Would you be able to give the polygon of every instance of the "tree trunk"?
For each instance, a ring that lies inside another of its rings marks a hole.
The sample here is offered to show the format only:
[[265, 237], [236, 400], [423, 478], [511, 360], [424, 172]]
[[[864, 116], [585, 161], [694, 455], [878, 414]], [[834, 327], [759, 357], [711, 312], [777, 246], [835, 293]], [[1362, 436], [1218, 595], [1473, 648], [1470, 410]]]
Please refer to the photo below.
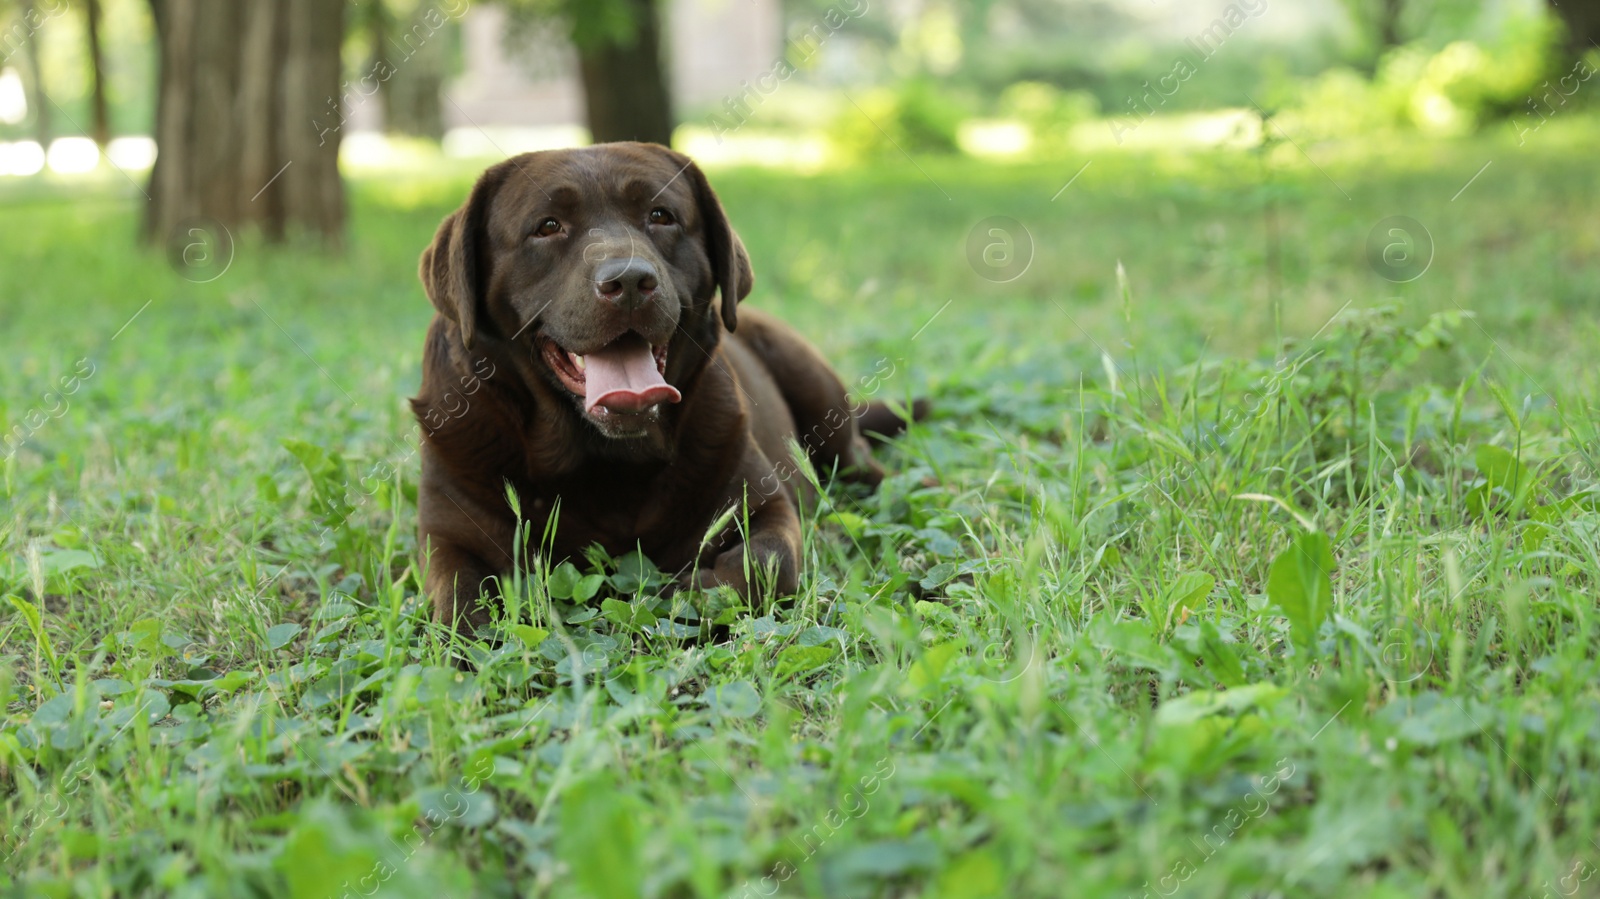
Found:
[[632, 19], [636, 26], [629, 41], [605, 40], [579, 46], [579, 68], [584, 91], [588, 123], [594, 143], [633, 140], [670, 144], [674, 124], [666, 75], [661, 56], [661, 24], [655, 0], [625, 0], [633, 10]]
[[1400, 30], [1400, 20], [1403, 9], [1403, 0], [1379, 0], [1378, 27], [1379, 48], [1380, 52], [1400, 45], [1402, 41]]
[[[375, 8], [371, 17], [373, 44], [373, 66], [378, 65], [380, 60], [388, 64], [390, 77], [381, 90], [384, 130], [389, 133], [441, 140], [444, 134], [441, 94], [443, 90], [446, 36], [442, 17], [436, 7], [419, 3], [403, 22], [397, 23], [395, 17], [382, 7], [381, 0], [373, 0]], [[396, 24], [403, 26], [398, 34], [392, 33]]]
[[207, 218], [231, 230], [255, 227], [272, 242], [303, 229], [334, 245], [341, 239], [345, 214], [344, 195], [336, 166], [341, 132], [340, 60], [345, 4], [334, 0], [151, 0], [161, 53], [155, 132], [158, 154], [148, 190], [151, 199], [143, 233], [147, 240], [160, 243], [189, 221]]
[[1592, 50], [1600, 48], [1600, 2], [1592, 0], [1549, 0], [1550, 10], [1564, 23], [1566, 31], [1566, 51], [1571, 58], [1575, 59]]
[[110, 141], [111, 136], [105, 84], [104, 61], [100, 37], [101, 11], [100, 0], [85, 0], [87, 47], [92, 74], [91, 96], [92, 104], [92, 137], [103, 150]]
[[[34, 33], [26, 49], [28, 81], [31, 93], [30, 102], [35, 114], [35, 138], [42, 148], [48, 151], [53, 136], [52, 129], [51, 103], [44, 87], [42, 66], [40, 56], [40, 34]], [[21, 13], [23, 22], [37, 22], [37, 14], [33, 0], [21, 0]]]

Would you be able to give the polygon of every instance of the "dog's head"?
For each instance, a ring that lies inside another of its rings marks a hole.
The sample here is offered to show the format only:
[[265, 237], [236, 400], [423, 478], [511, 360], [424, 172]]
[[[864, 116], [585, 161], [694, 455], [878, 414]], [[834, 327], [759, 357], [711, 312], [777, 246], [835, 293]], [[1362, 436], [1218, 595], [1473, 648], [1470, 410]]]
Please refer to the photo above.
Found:
[[730, 332], [736, 327], [737, 305], [750, 291], [754, 280], [748, 257], [702, 171], [688, 158], [658, 144], [612, 143], [581, 149], [529, 153], [501, 162], [484, 173], [462, 207], [444, 219], [431, 246], [421, 255], [420, 275], [432, 304], [454, 323], [465, 347], [504, 341], [508, 352], [531, 352], [541, 376], [605, 437], [621, 439], [645, 436], [657, 428], [663, 406], [681, 401], [680, 390], [702, 367], [720, 336], [713, 297], [720, 292], [720, 321]]

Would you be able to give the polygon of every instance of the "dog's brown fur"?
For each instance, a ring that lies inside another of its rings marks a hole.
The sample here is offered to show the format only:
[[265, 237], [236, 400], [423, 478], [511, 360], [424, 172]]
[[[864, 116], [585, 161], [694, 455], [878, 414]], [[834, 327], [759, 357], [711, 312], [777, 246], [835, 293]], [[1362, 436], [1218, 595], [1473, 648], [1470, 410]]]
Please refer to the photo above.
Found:
[[[411, 404], [423, 430], [419, 509], [420, 555], [437, 621], [480, 626], [490, 617], [478, 601], [519, 558], [537, 550], [549, 517], [557, 516], [551, 559], [576, 558], [593, 543], [617, 555], [637, 548], [686, 586], [728, 585], [746, 596], [758, 589], [745, 572], [769, 571], [777, 594], [796, 588], [800, 550], [799, 503], [804, 482], [791, 466], [789, 440], [804, 446], [817, 470], [876, 485], [883, 476], [860, 432], [896, 433], [904, 423], [880, 403], [851, 404], [842, 383], [817, 351], [778, 319], [736, 306], [754, 285], [749, 258], [703, 173], [688, 158], [658, 145], [619, 143], [522, 155], [486, 170], [463, 206], [446, 218], [420, 261], [420, 276], [438, 312], [427, 335], [421, 391]], [[664, 378], [683, 398], [645, 413], [593, 418], [540, 351], [546, 339], [578, 354], [594, 351], [629, 329], [667, 350]], [[627, 310], [597, 294], [597, 266], [620, 257], [653, 265], [660, 282]], [[516, 519], [507, 499], [508, 484], [521, 501], [526, 545], [515, 552]], [[720, 514], [743, 504], [720, 533], [705, 537]], [[550, 217], [561, 226], [557, 234], [536, 233]], [[659, 208], [676, 222], [657, 223]]]

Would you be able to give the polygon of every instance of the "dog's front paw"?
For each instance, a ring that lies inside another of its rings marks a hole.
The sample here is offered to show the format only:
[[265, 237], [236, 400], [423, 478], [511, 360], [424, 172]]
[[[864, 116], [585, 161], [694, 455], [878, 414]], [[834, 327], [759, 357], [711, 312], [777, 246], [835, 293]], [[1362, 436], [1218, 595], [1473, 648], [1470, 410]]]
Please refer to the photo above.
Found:
[[749, 544], [741, 544], [719, 554], [711, 568], [692, 571], [679, 577], [678, 586], [683, 589], [695, 589], [707, 591], [722, 587], [730, 588], [747, 602], [757, 595], [768, 591], [777, 596], [791, 595], [797, 590], [798, 582], [794, 558], [783, 551], [752, 551]]

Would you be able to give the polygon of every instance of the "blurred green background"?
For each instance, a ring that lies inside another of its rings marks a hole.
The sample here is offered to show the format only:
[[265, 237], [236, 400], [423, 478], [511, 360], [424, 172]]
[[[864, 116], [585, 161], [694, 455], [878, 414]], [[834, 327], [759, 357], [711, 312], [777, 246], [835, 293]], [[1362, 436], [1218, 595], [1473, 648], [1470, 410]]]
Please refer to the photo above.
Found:
[[[310, 117], [344, 143], [347, 167], [425, 158], [442, 144], [447, 156], [482, 157], [597, 138], [670, 140], [708, 159], [811, 167], [848, 165], [873, 156], [965, 153], [996, 160], [1056, 159], [1106, 144], [1149, 148], [1259, 140], [1250, 122], [1218, 115], [1235, 110], [1271, 113], [1301, 141], [1350, 140], [1377, 134], [1464, 135], [1496, 126], [1525, 137], [1554, 115], [1568, 116], [1594, 102], [1586, 84], [1599, 35], [1594, 4], [1535, 0], [1328, 0], [1185, 4], [1139, 0], [906, 0], [902, 2], [799, 0], [599, 0], [519, 0], [471, 5], [464, 0], [360, 0], [319, 15], [317, 27], [337, 32], [307, 53], [338, 54], [336, 78], [308, 78]], [[155, 136], [163, 42], [155, 13], [169, 6], [168, 18], [237, 42], [238, 33], [168, 0], [7, 0], [0, 16], [0, 177], [75, 173], [94, 164], [82, 143], [54, 144], [61, 138], [121, 139], [109, 159], [141, 181], [154, 149], [133, 139]], [[174, 89], [179, 102], [235, 88], [196, 70]], [[278, 79], [309, 63], [291, 55], [270, 61]], [[606, 58], [628, 65], [586, 66], [584, 60]], [[239, 105], [232, 126], [255, 112]]]

